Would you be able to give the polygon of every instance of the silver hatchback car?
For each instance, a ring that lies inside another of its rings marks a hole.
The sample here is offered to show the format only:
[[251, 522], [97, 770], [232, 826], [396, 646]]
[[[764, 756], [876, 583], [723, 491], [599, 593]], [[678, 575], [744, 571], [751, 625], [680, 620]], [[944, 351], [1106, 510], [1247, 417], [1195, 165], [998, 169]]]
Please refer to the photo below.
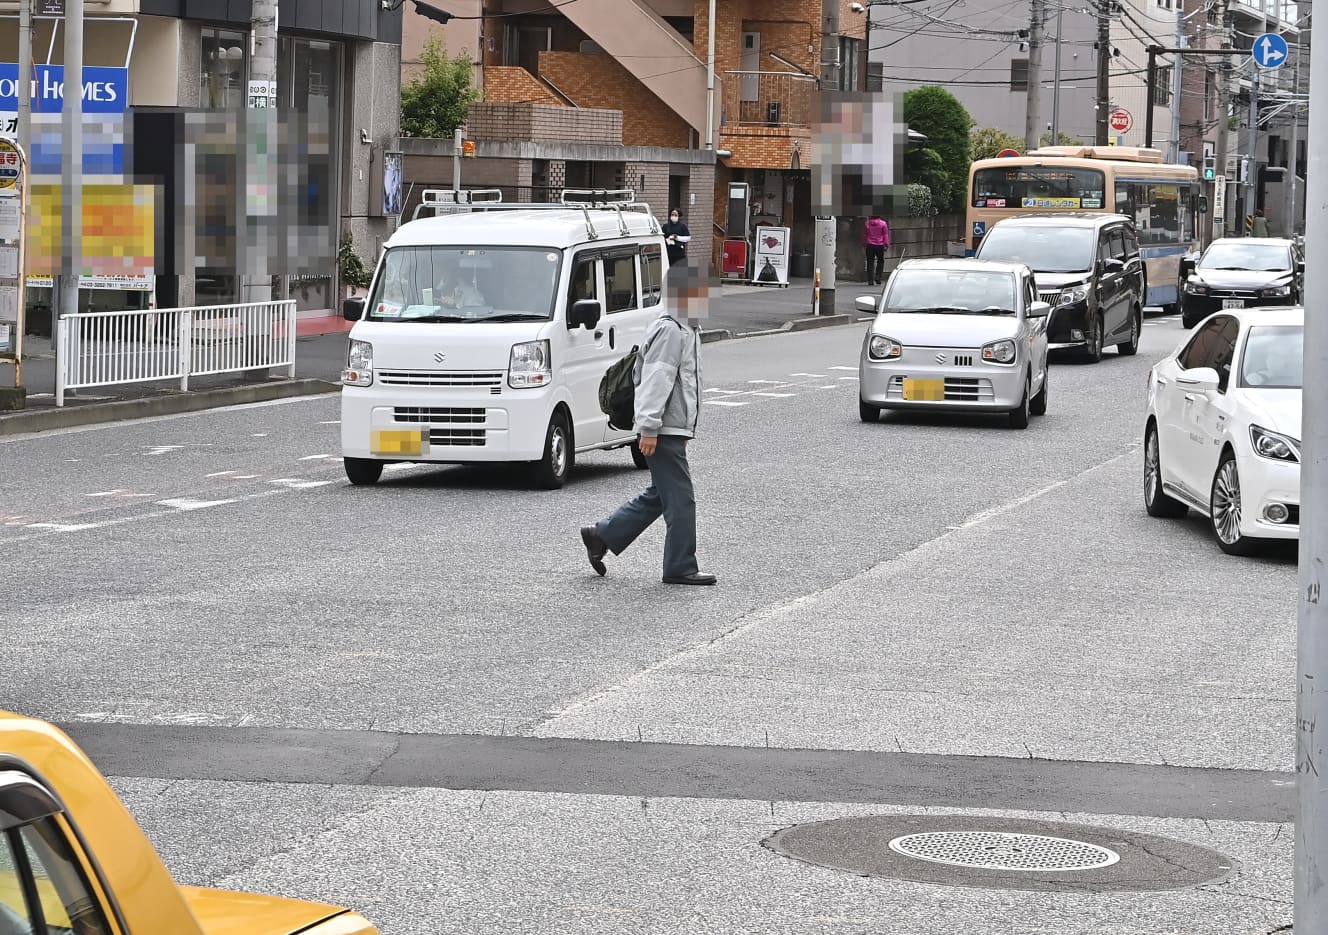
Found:
[[1051, 307], [1038, 299], [1032, 270], [1020, 263], [939, 258], [903, 261], [891, 276], [881, 296], [858, 297], [858, 310], [877, 313], [863, 341], [859, 366], [860, 416], [864, 422], [877, 422], [882, 409], [944, 410], [1007, 413], [1013, 428], [1027, 428], [1030, 416], [1046, 413], [1048, 386], [1048, 342], [1046, 328]]

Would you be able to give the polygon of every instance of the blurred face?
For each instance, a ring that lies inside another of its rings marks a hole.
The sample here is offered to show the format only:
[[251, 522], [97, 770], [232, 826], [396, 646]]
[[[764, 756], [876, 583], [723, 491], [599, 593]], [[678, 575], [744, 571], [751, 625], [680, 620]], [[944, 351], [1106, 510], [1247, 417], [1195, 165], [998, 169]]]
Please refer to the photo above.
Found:
[[679, 222], [680, 216], [678, 212], [675, 211], [670, 214], [670, 221], [675, 223]]

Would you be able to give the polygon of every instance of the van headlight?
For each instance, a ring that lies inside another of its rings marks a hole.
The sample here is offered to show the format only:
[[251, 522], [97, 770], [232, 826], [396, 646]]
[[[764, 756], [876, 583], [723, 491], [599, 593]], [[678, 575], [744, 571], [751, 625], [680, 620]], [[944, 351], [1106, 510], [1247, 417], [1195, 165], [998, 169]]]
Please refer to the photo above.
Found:
[[530, 388], [546, 386], [552, 382], [550, 342], [546, 339], [518, 344], [512, 347], [509, 365], [508, 384], [514, 388]]
[[1004, 364], [1012, 363], [1016, 357], [1016, 347], [1013, 340], [1002, 340], [982, 346], [981, 354], [983, 361]]
[[872, 335], [869, 341], [868, 350], [868, 355], [870, 359], [879, 361], [896, 359], [902, 356], [902, 345], [892, 338], [881, 335]]
[[1251, 442], [1256, 453], [1262, 457], [1274, 460], [1299, 463], [1299, 441], [1291, 437], [1270, 431], [1256, 425], [1251, 425], [1250, 430]]
[[1072, 304], [1086, 300], [1088, 293], [1087, 285], [1080, 285], [1067, 287], [1060, 293], [1057, 303], [1058, 307]]
[[373, 350], [371, 342], [352, 339], [349, 343], [348, 359], [347, 368], [342, 371], [341, 380], [344, 385], [359, 386], [368, 386], [372, 385]]

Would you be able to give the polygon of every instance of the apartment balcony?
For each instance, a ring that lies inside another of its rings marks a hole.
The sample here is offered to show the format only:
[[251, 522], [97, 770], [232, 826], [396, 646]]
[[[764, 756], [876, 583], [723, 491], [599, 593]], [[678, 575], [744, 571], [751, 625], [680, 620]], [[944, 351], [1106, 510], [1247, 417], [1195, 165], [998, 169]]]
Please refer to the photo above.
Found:
[[814, 121], [817, 104], [817, 80], [812, 76], [788, 72], [730, 71], [725, 74], [722, 121], [725, 132], [738, 128], [809, 129]]

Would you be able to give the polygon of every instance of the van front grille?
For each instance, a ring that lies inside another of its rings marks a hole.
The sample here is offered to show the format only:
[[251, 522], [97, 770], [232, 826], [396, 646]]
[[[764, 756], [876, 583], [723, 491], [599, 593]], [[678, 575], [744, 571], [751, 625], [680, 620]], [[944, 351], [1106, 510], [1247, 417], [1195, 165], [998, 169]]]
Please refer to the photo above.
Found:
[[402, 407], [392, 409], [395, 422], [416, 423], [479, 424], [484, 424], [486, 417], [486, 410], [482, 408], [432, 407]]

